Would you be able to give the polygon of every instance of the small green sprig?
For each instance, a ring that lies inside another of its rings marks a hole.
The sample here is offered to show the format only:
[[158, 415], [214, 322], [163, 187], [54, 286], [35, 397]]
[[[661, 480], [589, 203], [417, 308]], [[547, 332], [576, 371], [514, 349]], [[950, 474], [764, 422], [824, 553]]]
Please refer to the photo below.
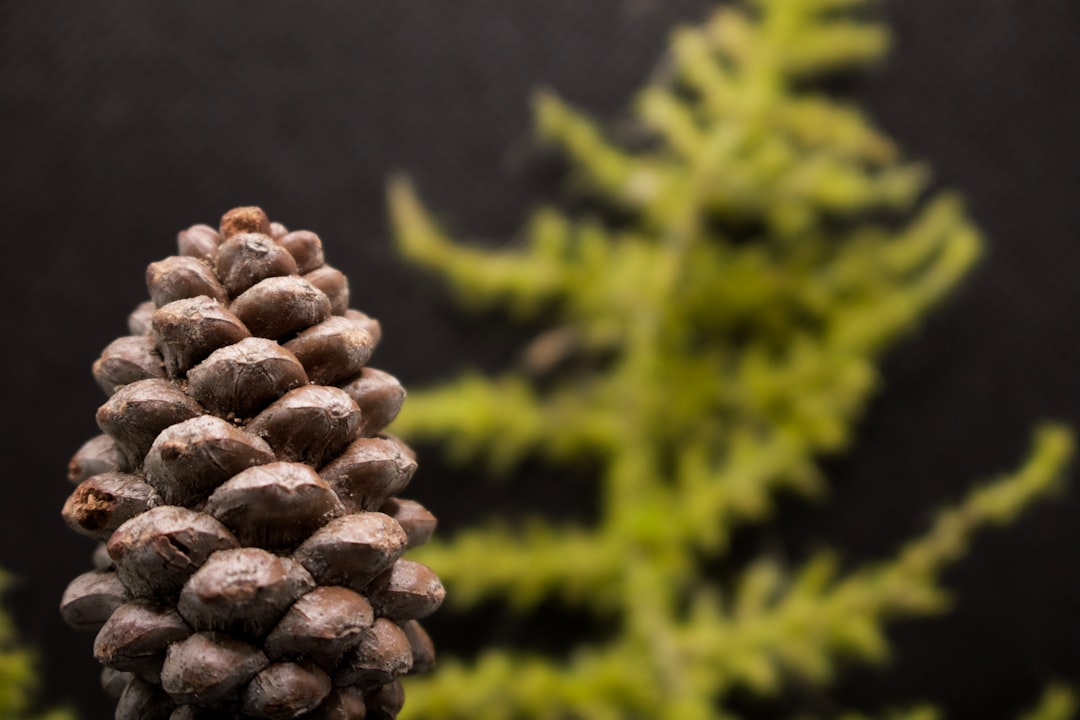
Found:
[[[38, 714], [32, 713], [34, 695], [38, 685], [35, 669], [35, 658], [31, 652], [18, 645], [15, 630], [9, 615], [0, 608], [0, 718], [7, 720], [73, 720], [74, 716], [70, 712], [62, 710], [54, 710]], [[10, 582], [9, 576], [0, 570], [0, 594], [6, 589]]]
[[1071, 720], [1076, 717], [1080, 704], [1073, 690], [1061, 684], [1053, 684], [1047, 688], [1037, 706], [1022, 716], [1021, 720]]

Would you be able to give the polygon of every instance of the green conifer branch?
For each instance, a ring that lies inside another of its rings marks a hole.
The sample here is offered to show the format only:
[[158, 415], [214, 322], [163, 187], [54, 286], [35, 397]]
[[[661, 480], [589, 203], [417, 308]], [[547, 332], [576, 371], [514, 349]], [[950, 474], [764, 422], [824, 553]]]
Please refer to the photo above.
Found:
[[535, 305], [556, 294], [565, 287], [567, 280], [562, 272], [562, 257], [568, 243], [568, 229], [558, 215], [539, 213], [530, 229], [530, 243], [525, 252], [515, 251], [496, 254], [466, 247], [453, 242], [442, 233], [420, 204], [408, 180], [400, 176], [389, 185], [389, 203], [402, 241], [400, 247], [404, 255], [414, 262], [444, 273], [466, 305], [478, 308], [495, 305], [504, 306], [520, 313], [530, 312]]
[[533, 518], [522, 532], [500, 525], [466, 530], [455, 537], [452, 544], [435, 540], [415, 553], [426, 564], [440, 568], [440, 577], [455, 590], [448, 600], [451, 606], [469, 607], [484, 599], [502, 598], [519, 610], [526, 610], [551, 597], [557, 597], [571, 606], [588, 606], [600, 611], [610, 612], [620, 606], [618, 580], [624, 560], [621, 546], [615, 543], [599, 544], [593, 532], [578, 528], [555, 527]]
[[[700, 583], [688, 616], [680, 619], [663, 588], [670, 575], [651, 562], [625, 562], [614, 567], [624, 576], [614, 584], [619, 588], [631, 628], [623, 637], [602, 648], [580, 649], [563, 668], [539, 658], [525, 658], [500, 651], [487, 652], [472, 669], [453, 661], [431, 681], [410, 687], [410, 703], [418, 717], [583, 718], [653, 717], [658, 718], [714, 717], [711, 702], [738, 686], [764, 694], [775, 692], [792, 674], [825, 685], [834, 678], [839, 662], [886, 660], [889, 651], [882, 631], [889, 619], [940, 612], [948, 602], [938, 586], [941, 572], [964, 553], [976, 532], [987, 526], [1005, 523], [1053, 487], [1074, 450], [1072, 435], [1062, 427], [1048, 426], [1037, 432], [1030, 458], [1016, 473], [973, 490], [961, 504], [941, 513], [924, 536], [905, 545], [894, 558], [838, 577], [836, 557], [822, 554], [791, 577], [771, 561], [759, 561], [744, 573], [728, 604], [720, 601], [720, 591]], [[575, 547], [557, 541], [537, 544], [552, 553], [538, 558], [524, 551], [517, 557], [519, 581], [526, 586], [529, 576], [545, 575], [545, 561], [587, 562], [588, 545]], [[500, 551], [500, 538], [486, 538], [493, 544], [483, 547], [476, 536], [465, 536], [454, 552], [436, 551], [431, 561], [472, 563], [474, 569], [489, 563], [485, 550], [501, 562], [512, 559]], [[1043, 701], [1040, 718], [1066, 717], [1045, 714], [1065, 707], [1070, 696], [1059, 690]], [[466, 580], [459, 568], [452, 585]], [[515, 599], [513, 583], [507, 583], [508, 596]]]
[[[797, 674], [815, 683], [826, 683], [833, 677], [838, 660], [880, 661], [887, 657], [887, 646], [881, 633], [887, 621], [898, 617], [924, 615], [945, 609], [946, 600], [938, 585], [942, 571], [965, 554], [975, 533], [985, 527], [1006, 523], [1052, 489], [1073, 452], [1073, 439], [1068, 429], [1050, 425], [1037, 432], [1029, 459], [1015, 474], [974, 489], [962, 503], [939, 514], [927, 534], [903, 547], [894, 559], [856, 571], [834, 581], [834, 562], [827, 556], [808, 565], [785, 589], [782, 573], [768, 563], [751, 567], [729, 613], [708, 612], [709, 604], [702, 604], [701, 620], [688, 626], [688, 635], [707, 655], [698, 659], [714, 669], [730, 659], [753, 670], [742, 681], [765, 690], [773, 690], [782, 672]], [[755, 668], [775, 667], [777, 678]]]
[[[1010, 520], [1049, 488], [1072, 449], [1069, 433], [1053, 426], [1039, 432], [1031, 460], [1017, 475], [976, 490], [889, 562], [841, 574], [827, 555], [792, 573], [763, 557], [730, 592], [702, 576], [700, 557], [723, 558], [737, 526], [770, 518], [777, 493], [822, 494], [820, 458], [845, 449], [878, 379], [880, 359], [959, 283], [980, 254], [981, 240], [954, 196], [926, 197], [926, 168], [902, 161], [894, 145], [857, 111], [809, 89], [807, 78], [878, 59], [888, 43], [883, 29], [845, 12], [867, 6], [865, 0], [760, 0], [720, 10], [701, 27], [674, 33], [669, 67], [640, 93], [634, 107], [653, 142], [626, 149], [595, 122], [545, 91], [534, 100], [538, 134], [566, 155], [576, 187], [595, 202], [596, 216], [572, 217], [549, 207], [535, 213], [516, 246], [492, 252], [456, 243], [438, 227], [403, 179], [390, 186], [390, 208], [403, 254], [442, 276], [467, 308], [504, 308], [512, 318], [541, 318], [553, 325], [526, 348], [518, 370], [493, 379], [475, 375], [412, 396], [394, 429], [407, 437], [444, 440], [453, 459], [483, 458], [504, 473], [526, 458], [540, 457], [557, 466], [588, 456], [598, 467], [599, 519], [594, 527], [565, 527], [538, 520], [518, 529], [492, 524], [421, 549], [420, 558], [438, 568], [457, 603], [502, 598], [522, 613], [553, 597], [617, 621], [611, 640], [577, 647], [563, 659], [492, 649], [470, 666], [452, 660], [432, 679], [411, 684], [409, 710], [424, 718], [713, 718], [734, 687], [772, 694], [793, 674], [824, 685], [845, 662], [886, 659], [885, 622], [939, 611], [948, 604], [939, 584], [941, 570], [966, 550], [974, 531]], [[613, 207], [623, 219], [615, 225], [601, 219]], [[923, 707], [900, 717], [925, 717]]]

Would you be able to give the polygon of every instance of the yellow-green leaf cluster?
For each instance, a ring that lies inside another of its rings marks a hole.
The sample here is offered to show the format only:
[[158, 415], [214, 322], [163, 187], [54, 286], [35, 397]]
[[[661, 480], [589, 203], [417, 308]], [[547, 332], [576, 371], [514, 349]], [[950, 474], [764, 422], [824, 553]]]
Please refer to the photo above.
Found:
[[1022, 716], [1021, 720], [1073, 720], [1076, 716], [1080, 705], [1074, 691], [1064, 685], [1054, 684], [1047, 688], [1037, 706], [1029, 712]]
[[[980, 255], [981, 239], [955, 196], [928, 193], [926, 168], [911, 162], [858, 109], [814, 89], [815, 78], [879, 59], [889, 43], [885, 27], [865, 18], [868, 0], [750, 0], [721, 8], [702, 24], [674, 32], [665, 71], [639, 92], [633, 107], [649, 139], [630, 147], [615, 141], [605, 128], [546, 91], [535, 102], [537, 134], [567, 157], [572, 183], [590, 209], [572, 215], [550, 206], [535, 211], [514, 247], [492, 252], [453, 241], [430, 217], [406, 180], [390, 185], [390, 206], [404, 256], [440, 275], [466, 308], [504, 310], [511, 318], [550, 325], [523, 350], [521, 368], [495, 378], [474, 374], [412, 396], [394, 429], [410, 438], [443, 440], [453, 460], [483, 459], [504, 474], [528, 457], [557, 469], [587, 458], [597, 473], [600, 518], [586, 527], [538, 517], [519, 526], [482, 525], [421, 550], [421, 558], [438, 569], [459, 607], [490, 599], [505, 601], [523, 616], [551, 598], [616, 621], [617, 633], [556, 659], [520, 648], [490, 648], [473, 663], [447, 659], [433, 678], [408, 685], [410, 718], [699, 720], [728, 717], [724, 702], [734, 690], [773, 696], [793, 677], [824, 686], [847, 661], [880, 661], [888, 656], [886, 621], [938, 612], [948, 603], [939, 583], [942, 570], [963, 554], [977, 530], [1010, 521], [1051, 487], [1073, 450], [1069, 431], [1050, 425], [1036, 432], [1031, 458], [1014, 474], [974, 490], [890, 559], [851, 571], [826, 554], [792, 570], [764, 556], [726, 583], [709, 576], [701, 561], [724, 561], [736, 527], [769, 519], [779, 492], [818, 495], [825, 486], [820, 458], [850, 447], [857, 422], [879, 381], [881, 357], [955, 287]], [[934, 711], [918, 707], [892, 717], [934, 718]]]
[[[0, 609], [0, 718], [7, 720], [72, 720], [73, 716], [65, 711], [55, 710], [41, 714], [32, 714], [32, 701], [37, 685], [33, 655], [25, 649], [17, 645], [15, 633], [10, 617]], [[0, 571], [0, 592], [8, 585], [8, 577]]]

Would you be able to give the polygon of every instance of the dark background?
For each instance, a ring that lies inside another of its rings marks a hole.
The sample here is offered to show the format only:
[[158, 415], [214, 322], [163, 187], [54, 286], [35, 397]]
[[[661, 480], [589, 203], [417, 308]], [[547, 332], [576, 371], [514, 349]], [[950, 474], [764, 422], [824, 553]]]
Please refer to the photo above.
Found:
[[[552, 178], [530, 162], [527, 92], [543, 84], [602, 117], [618, 112], [654, 64], [672, 24], [700, 19], [710, 4], [701, 0], [409, 0], [405, 2], [116, 2], [1, 0], [0, 10], [0, 230], [3, 234], [4, 385], [0, 563], [21, 579], [8, 599], [24, 638], [41, 650], [49, 698], [77, 705], [86, 719], [111, 717], [111, 705], [99, 695], [90, 639], [62, 626], [55, 609], [66, 582], [88, 567], [89, 545], [62, 526], [58, 511], [70, 488], [62, 477], [69, 454], [96, 431], [93, 415], [102, 398], [88, 367], [109, 340], [124, 332], [126, 314], [144, 297], [144, 265], [172, 253], [176, 231], [195, 222], [211, 222], [235, 204], [260, 204], [285, 225], [319, 231], [332, 262], [352, 278], [353, 304], [382, 320], [386, 337], [375, 362], [415, 388], [467, 366], [502, 367], [520, 340], [500, 325], [474, 325], [447, 306], [436, 285], [399, 262], [389, 242], [383, 204], [383, 180], [398, 168], [411, 172], [427, 202], [461, 235], [508, 238], [531, 200], [552, 194]], [[956, 298], [888, 360], [884, 391], [870, 409], [855, 453], [831, 465], [835, 496], [821, 508], [792, 504], [774, 537], [795, 557], [823, 543], [841, 547], [851, 561], [880, 557], [926, 524], [934, 508], [958, 497], [971, 482], [1016, 466], [1034, 423], [1049, 416], [1080, 424], [1078, 233], [1080, 221], [1080, 5], [1073, 0], [897, 0], [885, 6], [897, 34], [889, 66], [851, 82], [853, 94], [912, 155], [931, 162], [940, 184], [960, 189], [988, 237], [989, 257]], [[947, 579], [957, 591], [957, 612], [946, 619], [902, 623], [895, 628], [896, 656], [890, 669], [855, 669], [837, 688], [841, 701], [869, 707], [939, 699], [955, 718], [1009, 718], [1053, 676], [1080, 681], [1079, 492], [1073, 492], [1028, 514], [1018, 526], [985, 536]], [[440, 516], [445, 533], [472, 520], [450, 498], [459, 488], [428, 450], [413, 491]], [[514, 506], [514, 494], [504, 489], [471, 500], [483, 516]], [[450, 619], [433, 626], [444, 651], [460, 636]]]

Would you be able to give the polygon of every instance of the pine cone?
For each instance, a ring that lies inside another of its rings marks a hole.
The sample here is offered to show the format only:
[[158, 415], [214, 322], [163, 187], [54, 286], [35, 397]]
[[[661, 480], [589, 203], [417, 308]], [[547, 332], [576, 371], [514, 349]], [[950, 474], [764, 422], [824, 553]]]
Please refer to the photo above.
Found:
[[200, 224], [178, 234], [179, 255], [149, 265], [146, 278], [150, 296], [129, 318], [130, 335], [109, 344], [93, 367], [94, 377], [109, 397], [96, 416], [103, 434], [90, 440], [72, 457], [68, 477], [78, 485], [62, 509], [69, 527], [102, 543], [94, 554], [94, 569], [75, 579], [64, 594], [60, 613], [76, 629], [97, 631], [93, 654], [106, 666], [101, 684], [118, 702], [116, 718], [138, 720], [198, 718], [394, 718], [404, 702], [399, 675], [427, 670], [434, 664], [434, 646], [416, 620], [436, 610], [445, 593], [432, 570], [401, 555], [430, 538], [436, 519], [416, 502], [398, 498], [417, 468], [413, 452], [382, 429], [396, 417], [406, 393], [392, 375], [366, 366], [381, 334], [378, 322], [349, 307], [346, 276], [325, 264], [319, 236], [270, 223], [261, 209], [248, 206], [225, 213], [219, 231]]

